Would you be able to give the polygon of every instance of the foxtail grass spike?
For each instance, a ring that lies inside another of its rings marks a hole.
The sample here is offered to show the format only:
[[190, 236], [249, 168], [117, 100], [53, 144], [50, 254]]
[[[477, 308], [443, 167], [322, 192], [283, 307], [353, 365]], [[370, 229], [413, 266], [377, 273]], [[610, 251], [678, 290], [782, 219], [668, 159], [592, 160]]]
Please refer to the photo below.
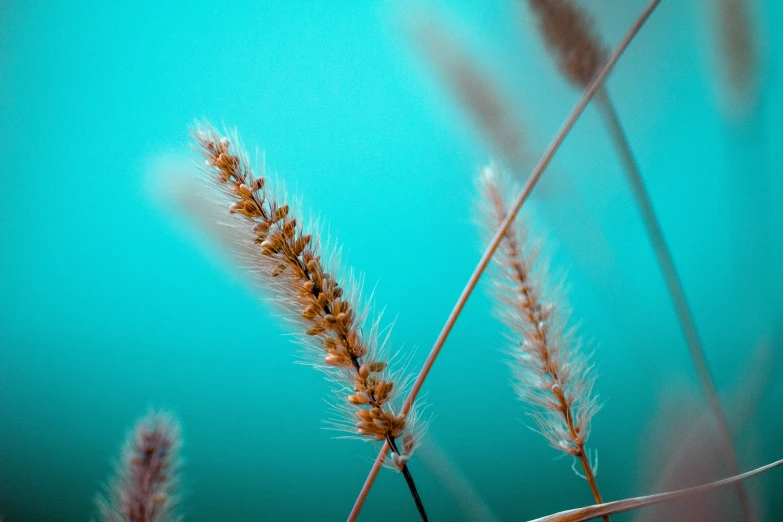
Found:
[[121, 460], [117, 467], [117, 476], [109, 486], [108, 495], [97, 500], [100, 515], [103, 522], [176, 522], [182, 519], [174, 512], [178, 501], [178, 475], [180, 464], [178, 454], [181, 443], [179, 425], [169, 414], [151, 411], [137, 423], [134, 429], [128, 436], [123, 448]]
[[[490, 242], [454, 306], [417, 377], [403, 406], [403, 413], [411, 407], [452, 329], [479, 280], [515, 217], [572, 128], [624, 52], [660, 3], [660, 0], [651, 0], [647, 6], [633, 24], [621, 42], [586, 90], [557, 133], [532, 172], [510, 210]], [[349, 515], [348, 522], [356, 520], [390, 449], [388, 443], [381, 448]]]
[[[496, 269], [492, 273], [493, 292], [498, 316], [511, 333], [509, 337], [514, 343], [511, 350], [514, 385], [520, 399], [527, 404], [540, 432], [553, 448], [579, 459], [596, 502], [603, 503], [586, 447], [592, 418], [600, 406], [593, 392], [595, 374], [575, 329], [568, 327], [570, 313], [562, 299], [549, 296], [547, 292], [546, 271], [538, 260], [537, 247], [529, 244], [526, 228], [518, 217], [507, 231], [493, 260]], [[480, 220], [487, 236], [491, 237], [508, 213], [508, 183], [495, 166], [483, 168], [477, 185], [480, 196], [478, 203]]]
[[207, 124], [198, 124], [192, 133], [196, 148], [205, 159], [207, 176], [223, 194], [228, 212], [235, 214], [234, 229], [240, 238], [252, 245], [252, 255], [247, 259], [258, 282], [285, 319], [290, 322], [311, 364], [326, 373], [342, 395], [336, 406], [343, 418], [334, 422], [335, 426], [365, 440], [382, 441], [392, 449], [392, 467], [403, 474], [422, 519], [428, 519], [407, 463], [417, 444], [414, 430], [418, 415], [409, 409], [402, 411], [394, 405], [396, 396], [405, 385], [398, 375], [391, 374], [385, 359], [390, 331], [380, 329], [380, 316], [366, 324], [372, 309], [360, 302], [361, 284], [340, 271], [337, 255], [325, 255], [318, 226], [308, 226], [296, 209], [283, 199], [284, 191], [270, 182], [263, 174], [256, 177], [237, 137], [229, 138]]

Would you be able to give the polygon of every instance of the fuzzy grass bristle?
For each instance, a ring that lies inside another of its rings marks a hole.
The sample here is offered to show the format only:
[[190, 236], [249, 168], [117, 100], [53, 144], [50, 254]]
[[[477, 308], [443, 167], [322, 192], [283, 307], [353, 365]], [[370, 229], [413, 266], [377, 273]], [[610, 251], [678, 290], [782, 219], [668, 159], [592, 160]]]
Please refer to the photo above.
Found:
[[[514, 386], [520, 399], [527, 404], [539, 430], [552, 447], [580, 460], [597, 503], [603, 502], [594, 479], [594, 472], [586, 447], [590, 432], [591, 420], [600, 407], [597, 398], [593, 393], [595, 374], [575, 330], [567, 326], [570, 314], [561, 299], [548, 298], [546, 290], [546, 270], [541, 268], [536, 247], [528, 246], [527, 231], [518, 218], [504, 236], [494, 260], [495, 268], [493, 279], [497, 312], [500, 319], [510, 331], [512, 367], [515, 379]], [[482, 220], [488, 233], [492, 234], [504, 220], [509, 208], [505, 195], [509, 193], [502, 175], [495, 166], [483, 168], [478, 184], [481, 197], [479, 205]]]
[[227, 198], [228, 211], [238, 217], [234, 224], [257, 246], [250, 260], [261, 287], [270, 293], [287, 318], [295, 323], [299, 342], [312, 353], [316, 367], [323, 370], [347, 393], [337, 409], [344, 412], [349, 404], [350, 432], [371, 440], [388, 441], [396, 457], [397, 469], [404, 474], [422, 516], [426, 518], [407, 466], [414, 443], [397, 444], [397, 439], [410, 442], [414, 436], [409, 430], [406, 416], [393, 406], [395, 383], [390, 377], [387, 361], [381, 359], [380, 347], [386, 346], [386, 339], [380, 340], [376, 321], [366, 337], [363, 333], [363, 324], [370, 310], [360, 307], [357, 285], [351, 282], [349, 292], [341, 282], [341, 275], [334, 256], [331, 265], [322, 253], [317, 230], [306, 232], [301, 219], [286, 202], [280, 201], [263, 176], [256, 178], [237, 139], [231, 140], [209, 125], [197, 125], [192, 134], [197, 149], [206, 160], [206, 172]]
[[[515, 344], [512, 353], [517, 392], [522, 400], [533, 407], [533, 414], [542, 433], [554, 448], [577, 457], [582, 454], [589, 435], [590, 422], [598, 407], [597, 399], [591, 394], [595, 377], [575, 331], [566, 326], [570, 315], [561, 300], [548, 299], [545, 290], [546, 280], [544, 272], [539, 266], [537, 248], [529, 246], [526, 231], [518, 218], [504, 238], [496, 255], [493, 281], [498, 317], [513, 333], [511, 337]], [[493, 165], [483, 169], [479, 183], [482, 194], [482, 217], [488, 231], [494, 231], [506, 215], [505, 183], [497, 169]]]
[[330, 369], [339, 369], [352, 385], [355, 392], [347, 397], [348, 402], [374, 412], [373, 422], [356, 424], [356, 432], [383, 440], [387, 435], [397, 437], [405, 428], [404, 418], [384, 410], [384, 406], [390, 398], [394, 383], [384, 378], [387, 363], [375, 359], [361, 333], [362, 314], [357, 313], [357, 306], [348, 299], [333, 272], [325, 264], [319, 251], [319, 243], [299, 225], [288, 204], [278, 201], [269, 189], [265, 177], [255, 178], [243, 152], [233, 147], [229, 139], [220, 135], [211, 127], [200, 127], [193, 135], [206, 160], [212, 177], [230, 198], [229, 212], [240, 215], [253, 234], [253, 241], [257, 246], [258, 262], [255, 267], [262, 284], [286, 302], [286, 311], [296, 310], [308, 344], [320, 347], [322, 365]]

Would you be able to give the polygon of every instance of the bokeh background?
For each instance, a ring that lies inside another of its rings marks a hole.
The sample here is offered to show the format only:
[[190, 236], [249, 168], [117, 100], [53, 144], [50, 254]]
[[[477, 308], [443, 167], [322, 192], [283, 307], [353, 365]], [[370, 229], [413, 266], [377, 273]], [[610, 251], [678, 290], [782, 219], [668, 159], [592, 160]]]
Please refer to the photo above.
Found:
[[[326, 216], [345, 250], [345, 261], [363, 272], [389, 319], [397, 318], [392, 341], [420, 366], [481, 253], [472, 211], [474, 177], [495, 153], [411, 38], [411, 20], [439, 20], [492, 76], [524, 126], [525, 151], [532, 165], [580, 96], [559, 76], [526, 8], [510, 1], [432, 3], [425, 11], [409, 2], [152, 2], [5, 2], [0, 3], [0, 511], [6, 522], [92, 519], [94, 498], [108, 479], [127, 430], [150, 407], [171, 409], [183, 425], [182, 512], [186, 520], [341, 520], [347, 515], [377, 450], [368, 444], [336, 439], [325, 427], [327, 386], [320, 374], [295, 363], [295, 349], [274, 315], [218, 244], [182, 209], [197, 177], [187, 132], [195, 117], [238, 128], [246, 143], [264, 152], [267, 165], [316, 213]], [[608, 82], [681, 272], [721, 395], [734, 425], [743, 471], [780, 458], [783, 392], [781, 267], [783, 100], [781, 60], [783, 5], [769, 1], [752, 3], [757, 62], [753, 89], [738, 101], [725, 79], [715, 2], [666, 0], [646, 25]], [[567, 140], [524, 211], [558, 273], [567, 279], [575, 319], [593, 344], [604, 408], [594, 421], [590, 446], [599, 450], [599, 484], [608, 500], [650, 492], [692, 420], [706, 414], [683, 338], [615, 154], [597, 112], [590, 107]], [[426, 445], [410, 465], [432, 520], [521, 520], [592, 502], [587, 487], [535, 432], [509, 385], [502, 335], [483, 284], [466, 307], [424, 389], [433, 416]], [[384, 470], [365, 505], [364, 520], [415, 520], [417, 515], [401, 476]], [[597, 29], [614, 46], [646, 4], [641, 0], [589, 1]], [[783, 470], [747, 482], [768, 520], [783, 520]], [[723, 490], [708, 502], [728, 501], [730, 515], [733, 491]], [[712, 451], [702, 461], [722, 461]], [[515, 168], [521, 181], [530, 171]]]

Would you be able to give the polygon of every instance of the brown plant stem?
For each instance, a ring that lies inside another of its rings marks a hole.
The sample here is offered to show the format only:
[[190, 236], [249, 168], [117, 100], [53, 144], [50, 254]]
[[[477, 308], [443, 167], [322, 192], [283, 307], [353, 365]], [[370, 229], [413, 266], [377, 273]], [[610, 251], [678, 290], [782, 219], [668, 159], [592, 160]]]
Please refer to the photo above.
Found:
[[[585, 473], [585, 478], [589, 485], [594, 498], [597, 504], [603, 504], [603, 500], [595, 478], [595, 474], [586, 452], [582, 445], [578, 457]], [[568, 415], [568, 426], [572, 433], [576, 433], [572, 416]], [[610, 518], [607, 514], [602, 517], [604, 522], [610, 522]]]
[[610, 502], [602, 504], [564, 511], [536, 519], [529, 522], [581, 522], [594, 519], [602, 516], [625, 512], [690, 496], [707, 493], [718, 488], [737, 483], [752, 477], [759, 475], [779, 466], [783, 465], [783, 460], [779, 460], [748, 472], [710, 483], [685, 489]]
[[[614, 66], [661, 0], [651, 0], [602, 69], [587, 89], [558, 132], [531, 174], [514, 204], [488, 246], [466, 285], [434, 344], [403, 406], [402, 412], [406, 414], [410, 409], [425, 380], [464, 306], [521, 207], [571, 129]], [[349, 522], [357, 518], [389, 450], [388, 441], [384, 445], [374, 463], [348, 518]]]
[[[589, 485], [594, 498], [597, 504], [602, 504], [603, 500], [595, 478], [595, 474], [586, 452], [583, 443], [579, 448], [579, 452], [578, 457], [585, 473], [585, 478]], [[576, 436], [576, 429], [574, 425], [573, 417], [570, 412], [561, 395], [560, 395], [562, 407], [567, 414], [566, 416], [569, 430], [573, 436]], [[609, 515], [602, 516], [604, 522], [610, 522]]]
[[[585, 477], [590, 487], [592, 493], [597, 504], [602, 504], [603, 500], [595, 478], [595, 474], [584, 447], [584, 444], [579, 446], [579, 452], [578, 457], [585, 473]], [[576, 438], [577, 433], [571, 413], [561, 393], [558, 397], [561, 403], [561, 407], [565, 413], [569, 430], [574, 438]], [[602, 516], [604, 522], [610, 522], [609, 515]]]
[[[403, 464], [401, 471], [405, 479], [413, 498], [420, 516], [423, 522], [428, 522], [428, 518], [414, 481], [407, 465], [408, 464]], [[388, 436], [385, 443], [389, 445], [394, 453], [400, 454], [393, 436]]]
[[[691, 355], [701, 387], [717, 420], [719, 432], [725, 449], [731, 475], [739, 475], [739, 467], [727, 420], [718, 396], [714, 382], [683, 287], [675, 266], [671, 252], [665, 240], [660, 223], [656, 215], [636, 161], [616, 110], [605, 88], [598, 90], [596, 98], [598, 107], [604, 119], [620, 159], [638, 209], [660, 268]], [[735, 487], [746, 520], [753, 521], [753, 514], [747, 494], [742, 483], [737, 483]]]
[[[589, 484], [595, 500], [597, 504], [602, 504], [603, 500], [597, 485], [592, 467], [586, 454], [583, 449], [579, 456], [579, 459], [585, 472], [585, 476]], [[606, 522], [610, 520], [608, 515], [604, 515], [602, 519]]]

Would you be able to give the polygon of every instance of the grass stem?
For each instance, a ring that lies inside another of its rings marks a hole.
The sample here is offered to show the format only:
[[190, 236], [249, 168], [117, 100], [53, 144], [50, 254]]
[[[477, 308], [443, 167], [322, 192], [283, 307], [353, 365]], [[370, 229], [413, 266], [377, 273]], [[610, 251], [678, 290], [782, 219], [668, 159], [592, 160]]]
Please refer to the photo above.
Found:
[[[585, 472], [585, 477], [589, 484], [595, 500], [597, 504], [603, 504], [603, 500], [597, 485], [595, 478], [595, 474], [590, 462], [585, 451], [583, 451], [579, 456], [580, 462]], [[604, 522], [610, 522], [610, 518], [607, 514], [602, 517]]]
[[669, 502], [682, 498], [703, 494], [728, 485], [735, 484], [766, 472], [783, 465], [783, 460], [779, 460], [747, 472], [710, 483], [685, 489], [609, 502], [608, 503], [564, 511], [536, 519], [530, 522], [581, 522], [594, 519], [602, 516], [620, 513], [658, 504]]

